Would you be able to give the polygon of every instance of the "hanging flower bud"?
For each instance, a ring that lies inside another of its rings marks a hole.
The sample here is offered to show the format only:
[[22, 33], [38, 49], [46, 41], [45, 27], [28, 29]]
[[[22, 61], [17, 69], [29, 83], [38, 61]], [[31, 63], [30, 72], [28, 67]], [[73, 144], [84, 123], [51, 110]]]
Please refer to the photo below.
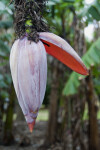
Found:
[[47, 73], [47, 66], [46, 51], [53, 56], [69, 67], [73, 70], [79, 73], [84, 75], [88, 75], [88, 71], [81, 59], [69, 44], [64, 40], [58, 36], [52, 33], [45, 32], [41, 32], [40, 34], [39, 32], [39, 39], [40, 39], [38, 43], [32, 42], [30, 42], [25, 36], [23, 39], [19, 39], [15, 41], [12, 47], [10, 57], [10, 64], [11, 72], [15, 89], [18, 99], [20, 105], [24, 114], [26, 120], [29, 126], [30, 130], [31, 131], [32, 131], [35, 123], [35, 120], [38, 114], [38, 111], [43, 101], [46, 87]]
[[40, 41], [37, 43], [28, 41], [26, 36], [22, 39], [19, 39], [15, 41], [12, 47], [10, 57], [10, 64], [11, 72], [15, 89], [18, 99], [20, 105], [24, 114], [26, 120], [29, 126], [31, 132], [33, 129], [33, 127], [35, 123], [35, 120], [38, 114], [38, 111], [41, 105], [44, 98], [45, 91], [46, 87], [47, 73], [47, 63], [46, 52], [44, 47], [41, 41]]

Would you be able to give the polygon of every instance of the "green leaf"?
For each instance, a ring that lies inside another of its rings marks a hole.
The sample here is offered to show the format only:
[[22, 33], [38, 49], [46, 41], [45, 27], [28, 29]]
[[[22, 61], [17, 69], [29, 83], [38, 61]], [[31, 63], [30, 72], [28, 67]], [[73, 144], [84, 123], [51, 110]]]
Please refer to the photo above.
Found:
[[12, 35], [8, 33], [6, 33], [1, 35], [0, 36], [0, 40], [5, 41], [9, 41], [10, 43], [12, 36]]
[[10, 50], [9, 46], [5, 43], [7, 42], [0, 41], [0, 49], [1, 53], [2, 51], [6, 53], [7, 54], [9, 54]]
[[8, 60], [6, 58], [5, 61], [4, 60], [1, 64], [0, 62], [0, 67], [3, 67], [8, 64]]
[[[100, 65], [100, 37], [96, 42], [92, 44], [92, 45], [86, 53], [82, 58], [83, 61], [90, 70], [91, 66], [91, 65], [98, 66], [96, 65]], [[69, 96], [67, 95], [72, 95], [76, 93], [77, 93], [78, 89], [79, 85], [80, 87], [80, 83], [79, 79], [82, 79], [86, 77], [84, 76], [83, 76], [74, 72], [70, 75], [70, 76], [66, 84], [65, 85], [63, 92], [64, 95]]]
[[10, 74], [6, 74], [5, 77], [5, 81], [7, 85], [10, 85], [12, 82], [11, 75]]
[[0, 88], [7, 88], [9, 86], [3, 81], [4, 80], [0, 81]]
[[13, 13], [10, 7], [7, 7], [6, 4], [5, 4], [2, 2], [0, 2], [0, 14], [2, 14], [7, 13], [5, 14], [9, 13], [11, 16]]
[[76, 1], [74, 0], [63, 0], [63, 2], [67, 2], [74, 3]]
[[0, 2], [0, 11], [1, 11], [5, 10], [5, 6], [3, 2]]
[[0, 75], [0, 81], [4, 80], [3, 79], [3, 75], [1, 73]]
[[7, 92], [3, 90], [0, 92], [0, 96], [5, 99], [5, 98], [9, 97], [9, 96], [8, 92]]
[[0, 21], [0, 28], [4, 28], [7, 29], [11, 27], [12, 27], [13, 23], [12, 21]]
[[11, 15], [13, 14], [12, 10], [10, 8], [6, 7], [7, 12]]
[[89, 12], [92, 16], [92, 17], [98, 21], [100, 20], [100, 15], [96, 7], [95, 6], [91, 6], [88, 11], [89, 11]]
[[2, 57], [6, 57], [6, 54], [2, 51], [0, 51], [0, 56]]

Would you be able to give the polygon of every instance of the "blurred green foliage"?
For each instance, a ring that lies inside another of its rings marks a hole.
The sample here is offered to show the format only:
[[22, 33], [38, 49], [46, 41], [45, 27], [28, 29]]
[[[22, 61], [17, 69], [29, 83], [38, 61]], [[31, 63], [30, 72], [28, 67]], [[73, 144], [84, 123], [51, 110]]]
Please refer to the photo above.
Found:
[[[94, 42], [87, 52], [82, 58], [83, 62], [84, 62], [88, 69], [91, 69], [92, 65], [95, 69], [95, 66], [97, 70], [94, 69], [94, 77], [96, 77], [94, 80], [95, 82], [96, 85], [96, 83], [100, 85], [98, 79], [97, 80], [97, 74], [99, 74], [100, 76], [100, 70], [99, 72], [97, 68], [98, 64], [100, 67], [100, 38], [95, 42]], [[85, 78], [85, 76], [80, 75], [80, 74], [73, 72], [70, 76], [68, 81], [67, 82], [63, 91], [63, 94], [67, 96], [70, 95], [76, 94], [78, 92], [78, 88], [80, 84], [80, 79]], [[97, 85], [96, 86], [97, 88]]]
[[9, 1], [7, 0], [1, 0], [0, 3], [0, 96], [4, 101], [7, 98], [9, 98], [9, 92], [8, 94], [9, 86], [10, 86], [12, 82], [9, 69], [9, 59], [10, 49], [12, 42], [13, 38], [14, 40], [13, 27], [12, 29], [13, 25], [13, 5], [9, 5]]

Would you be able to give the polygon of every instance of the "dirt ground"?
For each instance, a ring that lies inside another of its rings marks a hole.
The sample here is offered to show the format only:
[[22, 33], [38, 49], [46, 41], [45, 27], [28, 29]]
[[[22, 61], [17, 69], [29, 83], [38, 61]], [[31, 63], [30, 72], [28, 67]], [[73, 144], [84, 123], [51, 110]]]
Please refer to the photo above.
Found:
[[[15, 142], [12, 145], [8, 146], [0, 145], [0, 150], [62, 150], [64, 149], [64, 145], [63, 144], [65, 143], [61, 143], [59, 142], [49, 146], [50, 147], [46, 147], [47, 146], [45, 145], [44, 145], [45, 147], [41, 147], [44, 143], [46, 133], [47, 129], [47, 121], [36, 121], [36, 123], [34, 129], [32, 133], [29, 132], [29, 129], [27, 123], [24, 121], [20, 121], [16, 120], [18, 121], [14, 122], [13, 134], [15, 138]], [[84, 132], [81, 134], [82, 136], [81, 138], [85, 145], [85, 149], [88, 149], [88, 140], [87, 136], [88, 130], [87, 131], [88, 127], [88, 122], [86, 122], [88, 121], [84, 122], [84, 126], [83, 128]], [[67, 148], [68, 150], [72, 150], [73, 149], [72, 142], [72, 137], [70, 132], [68, 132], [67, 135]], [[81, 147], [79, 147], [80, 144], [78, 140], [79, 140], [78, 138], [77, 140], [75, 140], [76, 145], [77, 143], [77, 150], [81, 150]], [[100, 119], [98, 122], [99, 130], [100, 132]], [[84, 150], [84, 147], [83, 148]]]
[[[33, 131], [31, 134], [29, 131], [29, 129], [26, 123], [27, 122], [21, 122], [23, 121], [15, 123], [14, 122], [14, 127], [13, 131], [15, 139], [16, 142], [13, 145], [9, 146], [4, 146], [0, 145], [0, 150], [37, 150], [41, 149], [39, 147], [42, 145], [43, 145], [45, 137], [47, 126], [47, 122], [45, 121], [37, 121]], [[49, 150], [62, 150], [62, 145], [58, 143], [54, 144], [56, 145], [52, 145], [48, 148], [46, 149]], [[43, 150], [43, 147], [42, 149]]]

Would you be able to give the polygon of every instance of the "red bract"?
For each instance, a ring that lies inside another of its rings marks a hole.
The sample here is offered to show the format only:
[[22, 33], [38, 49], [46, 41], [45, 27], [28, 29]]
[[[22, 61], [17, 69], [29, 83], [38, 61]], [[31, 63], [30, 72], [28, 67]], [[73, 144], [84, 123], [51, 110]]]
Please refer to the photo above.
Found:
[[40, 38], [44, 44], [46, 50], [48, 54], [52, 55], [53, 56], [69, 67], [73, 70], [81, 74], [86, 75], [88, 74], [88, 70], [87, 69], [80, 58], [74, 50], [65, 40], [58, 36], [52, 33], [42, 32], [40, 34]]

